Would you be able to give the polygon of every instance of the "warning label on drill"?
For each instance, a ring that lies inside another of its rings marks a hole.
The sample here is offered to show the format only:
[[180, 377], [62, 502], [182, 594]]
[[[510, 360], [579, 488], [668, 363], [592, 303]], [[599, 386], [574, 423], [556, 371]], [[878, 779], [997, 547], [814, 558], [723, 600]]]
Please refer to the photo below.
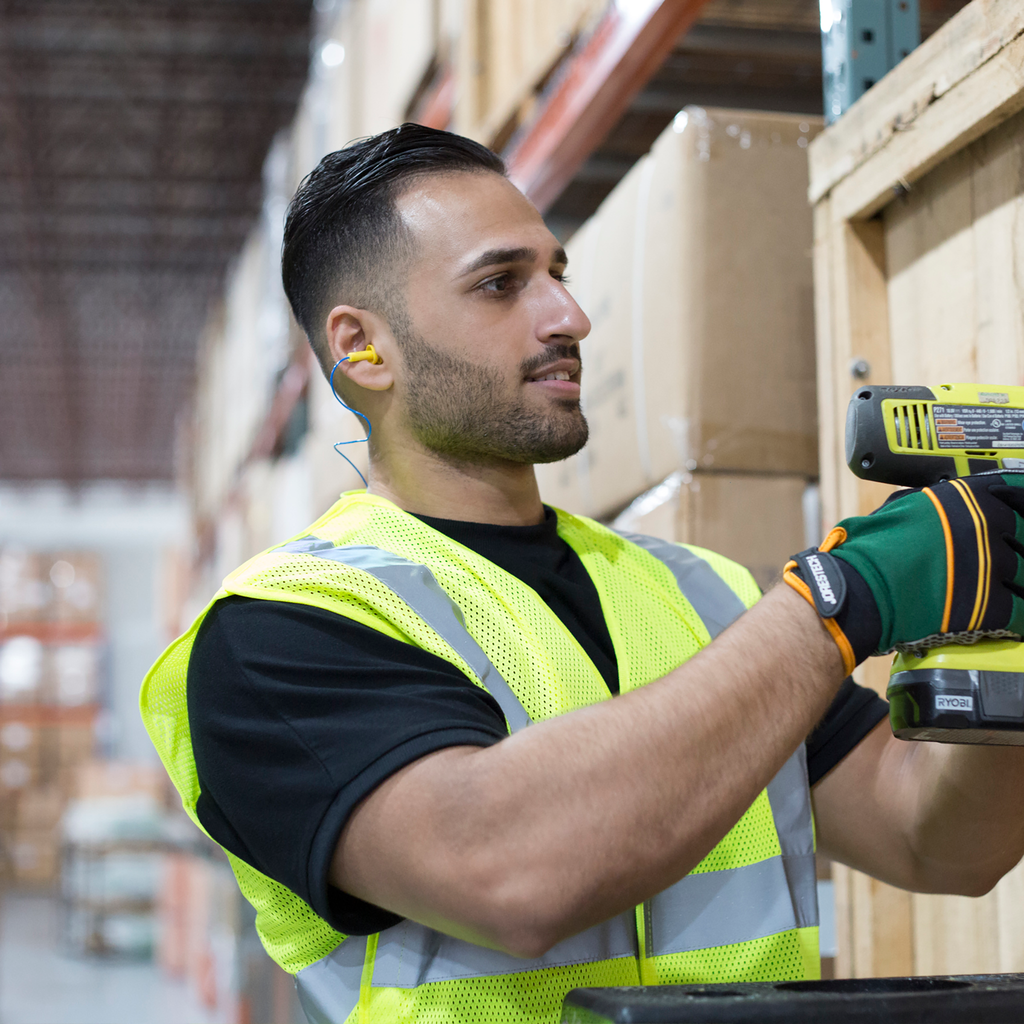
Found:
[[935, 405], [931, 408], [939, 449], [967, 449], [984, 450], [1014, 448], [1024, 448], [1024, 411], [1017, 409], [994, 409], [980, 406]]

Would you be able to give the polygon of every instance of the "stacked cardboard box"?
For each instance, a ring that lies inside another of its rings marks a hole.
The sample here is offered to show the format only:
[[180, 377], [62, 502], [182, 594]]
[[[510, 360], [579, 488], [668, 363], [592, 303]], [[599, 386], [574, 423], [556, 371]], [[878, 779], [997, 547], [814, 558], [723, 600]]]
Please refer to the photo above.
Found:
[[677, 472], [638, 498], [612, 522], [616, 528], [710, 549], [748, 567], [763, 591], [779, 578], [782, 566], [791, 554], [815, 542], [816, 523], [807, 514], [807, 506], [808, 486], [804, 478], [796, 476], [754, 477], [748, 474], [723, 474]]
[[[179, 851], [164, 855], [156, 912], [157, 961], [167, 976], [186, 981], [200, 1002], [220, 1020], [272, 1019], [248, 1016], [241, 1010], [243, 981], [241, 965], [243, 933], [248, 906], [244, 902], [229, 866], [222, 853], [211, 845], [201, 853]], [[261, 958], [270, 963], [261, 947]]]
[[821, 126], [815, 118], [690, 107], [678, 117], [567, 245], [574, 293], [593, 323], [590, 336], [583, 343], [583, 405], [590, 427], [590, 442], [581, 453], [562, 463], [537, 468], [543, 497], [550, 504], [607, 520], [674, 472], [689, 474], [671, 513], [671, 538], [712, 547], [747, 563], [764, 579], [804, 542], [803, 495], [807, 482], [817, 476], [817, 431], [811, 259], [811, 215], [807, 200], [807, 144]]
[[59, 821], [78, 767], [93, 754], [102, 652], [102, 590], [99, 558], [90, 552], [43, 552], [14, 547], [0, 548], [0, 839], [0, 866], [17, 884], [53, 885], [59, 871]]

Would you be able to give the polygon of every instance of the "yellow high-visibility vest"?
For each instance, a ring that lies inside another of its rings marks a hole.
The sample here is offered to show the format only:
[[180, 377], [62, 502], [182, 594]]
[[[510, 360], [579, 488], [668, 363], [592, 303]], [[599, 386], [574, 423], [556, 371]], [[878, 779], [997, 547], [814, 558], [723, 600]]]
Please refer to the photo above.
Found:
[[[295, 977], [310, 1021], [374, 1024], [515, 1024], [557, 1022], [564, 993], [578, 986], [814, 979], [819, 971], [813, 829], [804, 751], [802, 745], [724, 838], [691, 873], [643, 905], [564, 941], [536, 960], [523, 960], [453, 938], [408, 920], [370, 937], [339, 934], [297, 895], [228, 852], [242, 892], [257, 910], [257, 929], [270, 956]], [[187, 665], [197, 631], [212, 604], [228, 595], [305, 604], [335, 612], [446, 659], [495, 698], [511, 731], [611, 697], [604, 680], [575, 639], [535, 591], [501, 568], [384, 499], [361, 492], [347, 493], [302, 535], [256, 556], [233, 573], [191, 628], [162, 655], [144, 681], [141, 704], [146, 727], [194, 822], [199, 785], [189, 734], [186, 698]], [[760, 596], [747, 570], [706, 550], [613, 531], [590, 520], [558, 511], [558, 533], [578, 555], [596, 587], [616, 654], [622, 693], [667, 674], [695, 654]]]

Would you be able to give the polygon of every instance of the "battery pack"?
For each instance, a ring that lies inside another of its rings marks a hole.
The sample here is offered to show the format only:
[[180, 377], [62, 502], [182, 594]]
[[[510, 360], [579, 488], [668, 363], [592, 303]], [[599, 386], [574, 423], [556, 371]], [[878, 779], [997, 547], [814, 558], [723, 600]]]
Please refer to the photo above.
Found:
[[895, 672], [890, 678], [887, 694], [890, 704], [890, 721], [894, 735], [902, 739], [965, 744], [1024, 745], [1024, 673], [961, 668], [931, 668]]

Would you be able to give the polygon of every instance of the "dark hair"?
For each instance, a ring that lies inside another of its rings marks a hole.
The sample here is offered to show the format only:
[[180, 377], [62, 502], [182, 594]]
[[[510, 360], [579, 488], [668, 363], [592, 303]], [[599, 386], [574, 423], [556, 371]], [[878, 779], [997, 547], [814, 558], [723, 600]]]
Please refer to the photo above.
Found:
[[459, 171], [506, 173], [501, 157], [469, 138], [407, 122], [396, 128], [355, 142], [324, 157], [301, 184], [289, 206], [284, 233], [282, 268], [283, 287], [296, 317], [326, 372], [331, 365], [322, 323], [336, 296], [340, 301], [382, 314], [395, 326], [393, 318], [404, 313], [397, 271], [409, 245], [394, 204], [409, 179], [426, 174]]

